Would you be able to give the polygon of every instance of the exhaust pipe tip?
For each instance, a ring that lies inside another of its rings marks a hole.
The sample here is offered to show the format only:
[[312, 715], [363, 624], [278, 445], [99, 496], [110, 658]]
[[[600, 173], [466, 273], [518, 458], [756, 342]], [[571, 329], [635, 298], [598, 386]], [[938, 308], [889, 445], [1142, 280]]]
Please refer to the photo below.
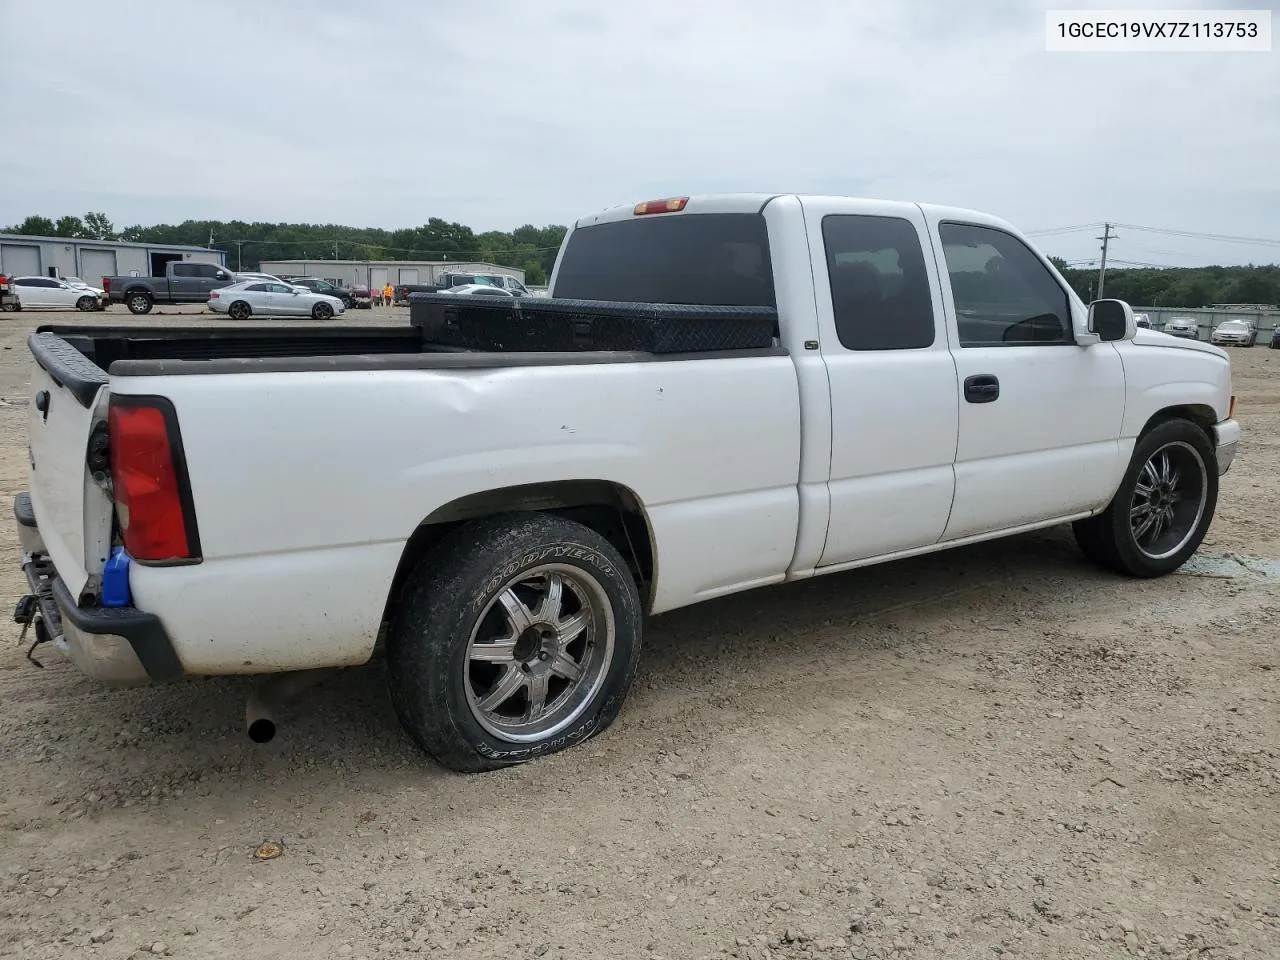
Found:
[[250, 740], [259, 744], [264, 744], [274, 739], [277, 729], [275, 718], [281, 708], [291, 699], [336, 672], [338, 668], [315, 668], [307, 670], [286, 672], [268, 676], [258, 683], [247, 700], [245, 710], [245, 727]]
[[276, 725], [272, 719], [261, 717], [249, 723], [247, 732], [250, 739], [256, 744], [264, 744], [272, 740], [276, 733]]

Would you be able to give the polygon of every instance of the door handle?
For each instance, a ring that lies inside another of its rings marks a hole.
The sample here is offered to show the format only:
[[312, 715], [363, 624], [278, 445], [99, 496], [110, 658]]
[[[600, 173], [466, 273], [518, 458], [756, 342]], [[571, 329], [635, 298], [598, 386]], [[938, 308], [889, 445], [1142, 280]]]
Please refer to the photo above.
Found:
[[964, 397], [967, 402], [974, 403], [987, 403], [995, 401], [999, 397], [1000, 389], [998, 378], [994, 375], [982, 374], [967, 377], [964, 382]]

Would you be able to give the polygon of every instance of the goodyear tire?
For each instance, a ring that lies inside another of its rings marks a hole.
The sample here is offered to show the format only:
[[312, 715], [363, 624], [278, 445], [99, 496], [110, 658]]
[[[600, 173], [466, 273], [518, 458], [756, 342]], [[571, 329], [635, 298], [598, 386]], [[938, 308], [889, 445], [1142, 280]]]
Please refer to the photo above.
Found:
[[1140, 437], [1118, 491], [1104, 512], [1073, 524], [1076, 542], [1087, 558], [1104, 567], [1136, 577], [1158, 577], [1175, 571], [1198, 549], [1215, 513], [1219, 482], [1215, 451], [1204, 430], [1187, 420], [1176, 418], [1159, 422]]
[[463, 524], [426, 556], [411, 574], [393, 616], [387, 639], [388, 679], [392, 701], [403, 726], [422, 749], [442, 765], [459, 772], [479, 772], [513, 765], [578, 744], [607, 728], [617, 716], [634, 677], [640, 655], [642, 612], [637, 586], [622, 557], [600, 534], [576, 522], [542, 513], [514, 513]]

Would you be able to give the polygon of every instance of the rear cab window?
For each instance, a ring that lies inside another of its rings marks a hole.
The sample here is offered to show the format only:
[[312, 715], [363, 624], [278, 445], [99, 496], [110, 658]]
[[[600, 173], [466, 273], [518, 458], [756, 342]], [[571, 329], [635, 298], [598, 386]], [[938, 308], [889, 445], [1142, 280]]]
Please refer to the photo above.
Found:
[[850, 350], [887, 350], [927, 348], [935, 342], [935, 325], [928, 274], [917, 230], [909, 220], [891, 216], [854, 214], [829, 214], [823, 218], [822, 228], [836, 331], [841, 345]]
[[608, 301], [768, 307], [777, 308], [766, 223], [760, 213], [690, 213], [642, 216], [575, 228], [560, 260], [553, 293], [554, 297]]

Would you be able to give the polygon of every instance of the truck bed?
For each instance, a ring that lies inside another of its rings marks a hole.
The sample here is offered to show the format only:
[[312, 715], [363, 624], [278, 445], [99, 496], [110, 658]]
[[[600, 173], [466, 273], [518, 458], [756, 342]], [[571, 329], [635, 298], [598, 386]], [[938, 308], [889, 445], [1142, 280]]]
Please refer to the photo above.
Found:
[[679, 354], [593, 350], [522, 352], [483, 351], [435, 343], [416, 326], [356, 327], [175, 327], [44, 325], [28, 338], [34, 360], [74, 394], [81, 404], [87, 407], [109, 376], [171, 376], [175, 375], [355, 370], [539, 366], [668, 361], [706, 357], [785, 355], [783, 348]]

